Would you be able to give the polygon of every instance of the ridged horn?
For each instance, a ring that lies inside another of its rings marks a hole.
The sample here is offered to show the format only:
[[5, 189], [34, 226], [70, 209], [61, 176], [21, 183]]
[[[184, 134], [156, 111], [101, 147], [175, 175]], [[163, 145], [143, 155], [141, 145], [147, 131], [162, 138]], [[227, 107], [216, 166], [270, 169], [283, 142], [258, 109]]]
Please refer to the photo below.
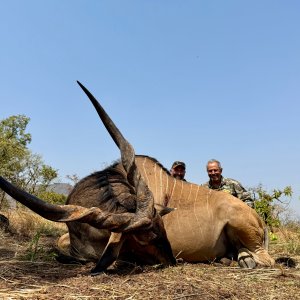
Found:
[[119, 130], [103, 108], [100, 104], [84, 85], [82, 85], [78, 80], [77, 82], [82, 89], [88, 97], [92, 103], [104, 125], [117, 146], [120, 150], [121, 154], [122, 163], [127, 173], [129, 172], [129, 170], [133, 163], [135, 158], [135, 153], [133, 148], [129, 143], [123, 136]]
[[[104, 229], [113, 230], [117, 232], [121, 232], [129, 226], [135, 217], [135, 213], [130, 213], [116, 214], [103, 211], [99, 208], [95, 207], [87, 208], [75, 205], [57, 205], [46, 202], [34, 196], [15, 186], [0, 176], [0, 188], [13, 198], [33, 211], [46, 219], [57, 222], [65, 222], [76, 221], [90, 224], [90, 225], [100, 229]], [[147, 223], [142, 225], [148, 225]]]
[[80, 206], [68, 205], [55, 205], [44, 201], [26, 192], [10, 183], [1, 176], [0, 177], [0, 185], [1, 189], [5, 191], [9, 195], [16, 200], [38, 214], [43, 217], [47, 219], [52, 221], [63, 222], [67, 221], [72, 220], [81, 216], [86, 216], [88, 209]]
[[152, 216], [154, 205], [154, 201], [152, 193], [144, 181], [135, 163], [135, 153], [133, 148], [129, 142], [125, 139], [117, 127], [100, 104], [96, 99], [89, 91], [89, 90], [78, 81], [77, 82], [88, 97], [92, 103], [104, 125], [108, 131], [114, 141], [120, 150], [121, 154], [121, 160], [125, 170], [126, 170], [128, 182], [135, 187], [136, 195], [138, 199], [137, 204], [137, 211], [138, 217], [135, 221], [135, 225], [143, 218], [151, 218]]

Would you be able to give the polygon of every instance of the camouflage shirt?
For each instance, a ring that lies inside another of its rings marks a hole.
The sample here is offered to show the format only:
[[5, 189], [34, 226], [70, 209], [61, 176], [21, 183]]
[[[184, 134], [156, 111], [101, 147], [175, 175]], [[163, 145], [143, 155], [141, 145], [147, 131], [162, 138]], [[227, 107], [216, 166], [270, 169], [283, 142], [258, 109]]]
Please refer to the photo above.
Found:
[[206, 182], [208, 183], [203, 184], [203, 186], [219, 191], [223, 191], [227, 192], [236, 197], [240, 199], [248, 205], [253, 208], [254, 206], [254, 201], [251, 197], [251, 193], [246, 190], [241, 184], [241, 183], [236, 180], [228, 178], [224, 178], [222, 175], [220, 187], [216, 188], [212, 186], [210, 181]]

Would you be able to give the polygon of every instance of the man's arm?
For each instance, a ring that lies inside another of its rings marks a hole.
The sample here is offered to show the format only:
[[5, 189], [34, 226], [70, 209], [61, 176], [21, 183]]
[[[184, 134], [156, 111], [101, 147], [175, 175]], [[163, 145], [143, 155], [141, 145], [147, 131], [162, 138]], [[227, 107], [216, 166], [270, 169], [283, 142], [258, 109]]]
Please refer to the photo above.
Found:
[[234, 187], [237, 197], [247, 204], [249, 206], [252, 208], [254, 208], [254, 201], [251, 196], [251, 193], [244, 188], [241, 183], [235, 180], [234, 181]]

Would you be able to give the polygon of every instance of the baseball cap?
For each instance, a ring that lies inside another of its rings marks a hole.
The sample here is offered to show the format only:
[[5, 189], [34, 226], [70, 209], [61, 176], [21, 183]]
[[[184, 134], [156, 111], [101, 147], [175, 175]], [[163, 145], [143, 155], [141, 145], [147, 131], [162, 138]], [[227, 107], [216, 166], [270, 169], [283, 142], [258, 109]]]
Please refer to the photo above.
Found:
[[175, 161], [172, 166], [172, 168], [177, 168], [175, 167], [182, 166], [185, 170], [186, 166], [185, 163], [181, 161]]

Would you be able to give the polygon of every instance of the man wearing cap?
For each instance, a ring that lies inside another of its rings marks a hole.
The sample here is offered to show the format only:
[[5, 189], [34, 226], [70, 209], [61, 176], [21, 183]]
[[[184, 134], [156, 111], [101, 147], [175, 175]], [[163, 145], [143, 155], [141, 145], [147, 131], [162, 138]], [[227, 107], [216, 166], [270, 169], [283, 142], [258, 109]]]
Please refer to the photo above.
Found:
[[172, 166], [171, 170], [170, 171], [171, 175], [175, 178], [178, 179], [185, 181], [187, 181], [184, 179], [186, 171], [186, 166], [184, 162], [180, 161], [175, 161]]
[[224, 191], [229, 193], [238, 198], [244, 202], [249, 206], [253, 208], [254, 206], [254, 201], [251, 197], [251, 194], [243, 187], [241, 183], [236, 180], [228, 178], [224, 178], [222, 175], [222, 170], [221, 163], [217, 160], [213, 159], [208, 161], [206, 168], [210, 180], [203, 185], [203, 186], [219, 191]]

